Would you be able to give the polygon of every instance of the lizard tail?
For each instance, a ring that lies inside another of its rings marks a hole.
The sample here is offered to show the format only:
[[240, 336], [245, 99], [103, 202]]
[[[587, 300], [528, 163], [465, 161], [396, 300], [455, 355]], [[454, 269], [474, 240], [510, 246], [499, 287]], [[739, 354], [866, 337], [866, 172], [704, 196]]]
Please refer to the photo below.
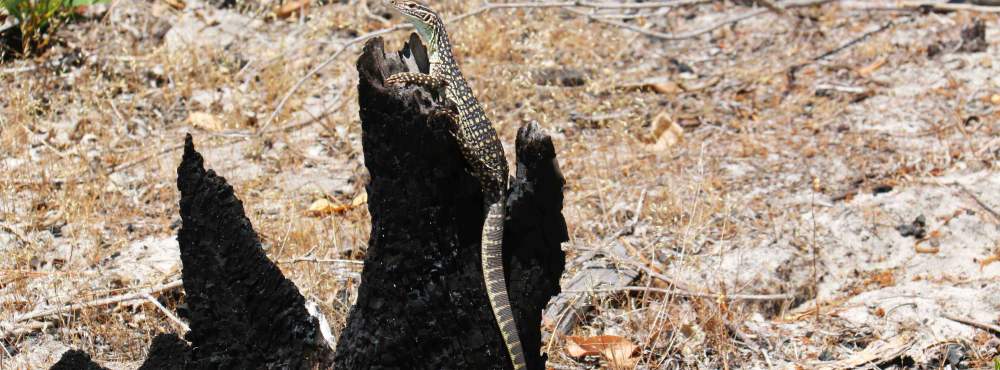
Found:
[[481, 245], [482, 265], [486, 289], [495, 319], [498, 325], [508, 351], [514, 370], [522, 370], [526, 368], [523, 350], [514, 316], [510, 305], [504, 273], [502, 254], [502, 243], [504, 231], [505, 209], [505, 203], [503, 199], [490, 205], [483, 228]]

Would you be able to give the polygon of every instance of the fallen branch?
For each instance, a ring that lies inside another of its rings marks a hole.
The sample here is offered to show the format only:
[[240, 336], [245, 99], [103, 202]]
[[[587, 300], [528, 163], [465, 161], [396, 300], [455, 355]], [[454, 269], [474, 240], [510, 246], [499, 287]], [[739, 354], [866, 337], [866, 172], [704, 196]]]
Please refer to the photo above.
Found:
[[596, 293], [611, 293], [627, 291], [650, 292], [689, 297], [712, 298], [720, 298], [726, 300], [768, 301], [777, 300], [790, 300], [794, 299], [794, 295], [790, 294], [734, 294], [712, 293], [702, 293], [673, 289], [666, 289], [651, 287], [625, 286], [627, 287], [605, 288], [600, 288], [588, 290], [564, 290], [563, 293], [591, 294]]
[[179, 279], [174, 281], [133, 293], [99, 299], [82, 303], [71, 304], [56, 308], [26, 314], [16, 317], [8, 322], [0, 323], [0, 328], [3, 328], [4, 332], [0, 332], [0, 338], [5, 338], [10, 330], [5, 328], [13, 327], [17, 323], [34, 320], [60, 314], [77, 311], [90, 308], [103, 306], [130, 301], [143, 300], [148, 296], [176, 289], [182, 287], [182, 281]]

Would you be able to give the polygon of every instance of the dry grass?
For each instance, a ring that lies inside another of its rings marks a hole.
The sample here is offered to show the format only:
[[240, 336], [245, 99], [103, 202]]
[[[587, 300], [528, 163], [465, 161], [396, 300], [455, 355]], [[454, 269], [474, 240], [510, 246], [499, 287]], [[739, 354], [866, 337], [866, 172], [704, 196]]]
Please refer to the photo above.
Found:
[[[859, 183], [862, 188], [884, 183], [900, 185], [961, 166], [984, 166], [981, 151], [997, 133], [995, 109], [974, 128], [960, 123], [992, 93], [956, 76], [918, 108], [927, 129], [879, 135], [862, 128], [910, 111], [872, 105], [854, 93], [816, 91], [819, 84], [861, 86], [877, 97], [901, 82], [893, 72], [937, 67], [925, 54], [930, 43], [957, 38], [956, 26], [971, 22], [969, 13], [927, 16], [909, 13], [867, 12], [831, 5], [796, 10], [787, 19], [768, 14], [687, 41], [663, 42], [557, 10], [505, 10], [474, 17], [450, 26], [458, 59], [510, 149], [519, 125], [533, 119], [553, 133], [567, 185], [565, 207], [571, 238], [565, 246], [570, 262], [583, 250], [607, 248], [599, 243], [631, 220], [641, 193], [646, 193], [635, 232], [618, 239], [632, 255], [708, 291], [796, 293], [796, 306], [817, 294], [809, 265], [816, 238], [814, 180], [823, 202]], [[296, 80], [354, 34], [388, 26], [366, 15], [356, 2], [315, 7], [306, 22], [269, 20], [251, 27], [227, 48], [199, 42], [172, 48], [161, 38], [163, 25], [193, 19], [192, 11], [176, 11], [160, 1], [119, 2], [109, 16], [70, 25], [61, 32], [65, 42], [34, 61], [9, 61], [0, 68], [34, 66], [33, 72], [0, 72], [0, 172], [0, 274], [0, 321], [41, 307], [81, 301], [170, 280], [124, 281], [103, 272], [116, 266], [115, 254], [148, 237], [166, 238], [175, 233], [178, 198], [173, 182], [181, 133], [193, 130], [208, 163], [233, 183], [270, 255], [307, 297], [320, 303], [336, 332], [342, 328], [358, 282], [355, 265], [290, 261], [302, 257], [362, 260], [370, 227], [364, 207], [321, 218], [305, 216], [306, 207], [321, 196], [346, 205], [362, 192], [366, 176], [361, 161], [353, 52], [334, 63], [297, 93], [272, 125], [283, 127], [304, 116], [296, 113], [317, 106], [331, 111], [313, 124], [287, 131], [252, 134]], [[782, 318], [789, 306], [634, 293], [589, 297], [596, 308], [574, 335], [621, 334], [640, 346], [638, 368], [736, 368], [781, 362], [806, 363], [842, 341], [828, 334], [789, 333], [791, 343], [746, 343], [744, 323]], [[152, 304], [135, 303], [62, 315], [47, 329], [1, 339], [7, 348], [30, 352], [29, 347], [52, 340], [93, 353], [99, 362], [135, 364], [155, 334], [176, 329]], [[798, 256], [779, 271], [780, 281], [750, 274], [719, 275], [748, 248], [781, 243]], [[638, 24], [681, 31], [747, 8], [721, 3], [673, 9], [668, 15], [643, 18]], [[685, 140], [665, 151], [650, 151], [645, 144], [654, 116], [666, 113], [684, 128]], [[540, 86], [534, 76], [547, 68], [581, 71], [587, 79], [581, 87]], [[891, 20], [899, 23], [821, 61], [809, 60]], [[667, 77], [680, 87], [663, 93], [620, 86], [655, 77]], [[192, 111], [214, 114], [225, 126], [209, 130], [193, 128], [185, 121]], [[859, 275], [852, 294], [895, 283], [882, 275]], [[555, 364], [576, 368], [582, 363], [565, 355], [559, 338], [547, 347]], [[442, 1], [441, 12], [455, 15], [474, 7], [463, 1]], [[836, 320], [813, 323], [820, 333], [847, 332]], [[83, 57], [78, 66], [54, 67], [77, 47]], [[173, 310], [184, 297], [171, 293], [162, 299]], [[215, 93], [222, 97], [205, 106], [194, 98]], [[924, 41], [924, 28], [942, 33]], [[644, 276], [641, 285], [664, 286]], [[400, 46], [404, 34], [387, 37]]]

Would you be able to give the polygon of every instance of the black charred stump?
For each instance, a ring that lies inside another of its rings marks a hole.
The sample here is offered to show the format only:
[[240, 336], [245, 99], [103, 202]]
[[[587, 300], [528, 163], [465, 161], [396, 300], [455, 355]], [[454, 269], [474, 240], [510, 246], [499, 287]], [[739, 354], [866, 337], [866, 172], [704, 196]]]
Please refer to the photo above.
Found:
[[[182, 273], [187, 308], [185, 312], [191, 328], [185, 338], [191, 345], [190, 359], [171, 357], [190, 361], [185, 368], [306, 369], [317, 367], [331, 368], [331, 351], [321, 336], [317, 320], [307, 313], [304, 299], [296, 288], [265, 255], [257, 235], [245, 215], [242, 203], [234, 194], [232, 187], [212, 171], [204, 169], [202, 156], [195, 151], [189, 134], [186, 140], [182, 163], [178, 169], [178, 187], [181, 193], [180, 210], [182, 225], [178, 237], [183, 267]], [[168, 338], [161, 340], [150, 357], [179, 352], [178, 343]], [[166, 368], [156, 364], [149, 368]]]
[[145, 361], [139, 370], [182, 370], [187, 368], [191, 362], [191, 349], [189, 345], [175, 334], [160, 334], [154, 338], [151, 344]]
[[[439, 100], [436, 92], [419, 87], [388, 88], [383, 85], [387, 77], [400, 71], [420, 69], [426, 71], [426, 51], [414, 35], [402, 52], [386, 55], [382, 39], [370, 39], [356, 65], [360, 75], [359, 100], [365, 163], [371, 178], [367, 187], [372, 229], [357, 301], [338, 342], [335, 364], [343, 369], [510, 369], [506, 350], [488, 302], [480, 266], [480, 238], [484, 215], [483, 200], [477, 180], [469, 174], [456, 143], [447, 130], [447, 118], [440, 113], [455, 108]], [[545, 359], [540, 354], [540, 314], [550, 298], [559, 292], [559, 281], [566, 259], [559, 245], [567, 239], [566, 225], [561, 213], [563, 179], [558, 168], [552, 142], [531, 123], [519, 131], [517, 144], [517, 177], [510, 192], [504, 244], [504, 258], [512, 305], [516, 315], [529, 369], [544, 369]]]
[[90, 355], [84, 352], [77, 350], [69, 350], [64, 352], [59, 361], [52, 366], [49, 370], [106, 370], [106, 368], [100, 366], [92, 361]]
[[[183, 341], [176, 334], [163, 334], [155, 337], [141, 370], [222, 369], [332, 369], [333, 351], [322, 337], [317, 319], [308, 314], [304, 299], [296, 288], [265, 255], [257, 235], [245, 215], [242, 203], [234, 194], [232, 187], [211, 170], [205, 171], [202, 156], [193, 148], [192, 137], [187, 135], [182, 163], [178, 169], [178, 187], [181, 193], [180, 210], [182, 225], [178, 237], [183, 267], [182, 275], [187, 307], [180, 312], [190, 321], [190, 329]], [[100, 369], [84, 352], [68, 351], [52, 369]]]

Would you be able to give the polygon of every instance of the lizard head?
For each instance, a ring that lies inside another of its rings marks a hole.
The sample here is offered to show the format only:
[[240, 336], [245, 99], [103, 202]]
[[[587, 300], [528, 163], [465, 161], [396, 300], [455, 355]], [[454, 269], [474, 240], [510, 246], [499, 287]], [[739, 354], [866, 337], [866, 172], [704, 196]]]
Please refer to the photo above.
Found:
[[[439, 15], [431, 8], [417, 1], [407, 0], [384, 0], [404, 16], [416, 29], [425, 42], [432, 44], [436, 41], [435, 38], [439, 32], [442, 32], [443, 24]], [[428, 45], [430, 48], [434, 45]]]

